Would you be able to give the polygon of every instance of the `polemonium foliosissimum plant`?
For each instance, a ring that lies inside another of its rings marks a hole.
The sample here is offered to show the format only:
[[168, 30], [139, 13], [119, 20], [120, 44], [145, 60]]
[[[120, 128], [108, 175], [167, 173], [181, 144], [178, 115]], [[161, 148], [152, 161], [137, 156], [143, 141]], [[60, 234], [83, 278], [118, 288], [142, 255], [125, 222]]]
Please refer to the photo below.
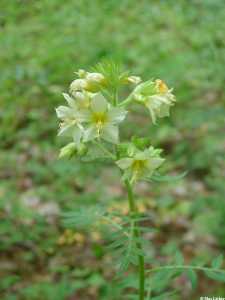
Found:
[[[196, 265], [196, 261], [189, 265], [185, 264], [182, 254], [178, 252], [174, 255], [172, 263], [168, 265], [162, 265], [149, 258], [145, 251], [146, 244], [142, 234], [147, 230], [151, 232], [152, 228], [143, 227], [142, 222], [149, 218], [139, 213], [133, 190], [136, 183], [141, 180], [150, 181], [163, 181], [180, 178], [159, 175], [158, 169], [166, 162], [162, 155], [162, 150], [154, 148], [149, 142], [149, 137], [138, 137], [134, 136], [128, 141], [122, 141], [120, 134], [120, 128], [126, 124], [126, 119], [130, 113], [130, 107], [135, 103], [146, 108], [153, 126], [159, 123], [161, 118], [169, 117], [171, 108], [175, 105], [176, 101], [173, 90], [161, 79], [143, 81], [145, 80], [128, 72], [122, 72], [119, 66], [111, 62], [104, 62], [97, 65], [91, 73], [82, 69], [75, 73], [77, 78], [70, 84], [69, 93], [63, 93], [65, 104], [55, 109], [60, 122], [58, 136], [67, 136], [69, 143], [60, 150], [60, 157], [70, 158], [74, 157], [82, 161], [89, 162], [97, 160], [110, 162], [120, 169], [121, 179], [127, 191], [129, 207], [129, 215], [118, 215], [114, 212], [109, 212], [104, 205], [79, 209], [74, 212], [64, 213], [65, 223], [68, 227], [85, 228], [89, 230], [94, 226], [102, 227], [110, 225], [112, 243], [107, 249], [111, 249], [119, 261], [118, 273], [122, 274], [131, 265], [137, 266], [138, 282], [137, 286], [131, 281], [124, 286], [131, 288], [129, 293], [124, 293], [121, 289], [120, 294], [109, 299], [137, 299], [141, 300], [148, 299], [165, 299], [174, 293], [169, 287], [172, 280], [183, 273], [189, 278], [193, 288], [197, 286], [197, 278], [196, 271], [202, 271], [211, 279], [225, 281], [225, 273], [221, 268], [223, 261], [223, 256], [215, 258], [210, 267], [204, 264]], [[120, 92], [123, 88], [132, 92], [126, 97], [121, 99]]]

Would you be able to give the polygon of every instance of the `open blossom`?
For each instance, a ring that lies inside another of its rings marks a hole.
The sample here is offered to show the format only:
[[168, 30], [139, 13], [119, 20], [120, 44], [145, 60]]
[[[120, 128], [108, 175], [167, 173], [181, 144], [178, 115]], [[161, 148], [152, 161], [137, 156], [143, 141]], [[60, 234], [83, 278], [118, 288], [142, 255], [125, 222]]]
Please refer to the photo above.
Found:
[[87, 128], [84, 134], [84, 141], [89, 141], [97, 138], [101, 138], [111, 143], [115, 144], [119, 142], [119, 131], [118, 126], [125, 118], [127, 112], [124, 109], [113, 107], [109, 104], [102, 94], [96, 93], [91, 102], [89, 111], [86, 118]]
[[161, 118], [167, 116], [169, 116], [169, 110], [171, 106], [173, 106], [175, 101], [176, 101], [175, 97], [172, 93], [172, 89], [169, 89], [165, 83], [162, 80], [158, 79], [154, 81], [149, 81], [142, 83], [136, 87], [133, 93], [133, 96], [135, 100], [139, 102], [144, 104], [148, 109], [150, 113], [152, 120], [152, 121], [155, 125], [157, 117]]
[[71, 135], [73, 138], [75, 143], [79, 145], [84, 129], [82, 123], [85, 119], [84, 112], [81, 111], [77, 102], [67, 94], [64, 93], [63, 95], [66, 100], [68, 104], [68, 106], [59, 106], [56, 110], [57, 117], [61, 120], [60, 127], [58, 134], [59, 135]]
[[151, 146], [143, 151], [136, 149], [130, 153], [129, 157], [126, 157], [119, 160], [116, 163], [120, 169], [124, 170], [124, 174], [123, 178], [125, 179], [129, 179], [131, 183], [135, 182], [139, 179], [147, 177], [150, 177], [157, 168], [161, 166], [161, 165], [164, 161], [164, 159], [160, 157], [161, 150], [159, 149], [155, 149]]
[[90, 106], [91, 101], [94, 95], [95, 94], [85, 91], [83, 91], [81, 92], [78, 91], [74, 93], [74, 98], [78, 109], [88, 109]]

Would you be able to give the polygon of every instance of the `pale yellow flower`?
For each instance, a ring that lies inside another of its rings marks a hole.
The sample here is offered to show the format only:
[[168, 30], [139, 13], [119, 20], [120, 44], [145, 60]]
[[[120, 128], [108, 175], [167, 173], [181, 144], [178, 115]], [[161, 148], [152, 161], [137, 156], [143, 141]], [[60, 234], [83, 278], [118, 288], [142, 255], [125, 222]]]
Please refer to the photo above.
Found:
[[137, 149], [134, 150], [129, 157], [126, 157], [119, 160], [116, 163], [120, 169], [124, 171], [123, 179], [129, 179], [132, 183], [140, 179], [147, 177], [151, 177], [151, 176], [156, 169], [161, 166], [161, 165], [164, 161], [164, 159], [160, 157], [160, 152], [162, 152], [158, 149], [154, 149], [153, 147], [149, 147], [149, 148], [143, 151], [141, 151]]
[[98, 93], [93, 98], [91, 102], [89, 111], [86, 118], [87, 128], [84, 134], [84, 141], [89, 141], [97, 138], [97, 139], [101, 138], [106, 141], [115, 144], [119, 142], [119, 133], [118, 126], [125, 118], [127, 112], [123, 109], [111, 106], [107, 101], [102, 94]]
[[172, 93], [172, 89], [169, 89], [165, 83], [162, 80], [158, 79], [154, 81], [149, 81], [142, 83], [135, 88], [133, 94], [132, 92], [132, 97], [137, 101], [144, 104], [148, 109], [150, 113], [152, 120], [152, 121], [155, 125], [157, 118], [161, 118], [167, 116], [169, 116], [169, 110], [171, 106], [173, 106], [175, 101], [176, 101], [175, 97]]
[[57, 117], [61, 120], [60, 127], [58, 134], [59, 135], [70, 135], [73, 137], [75, 144], [80, 144], [80, 142], [83, 132], [84, 128], [83, 130], [82, 122], [84, 122], [85, 118], [85, 114], [79, 110], [78, 103], [77, 105], [76, 101], [67, 94], [64, 93], [63, 95], [66, 100], [68, 104], [68, 106], [59, 106], [56, 110]]

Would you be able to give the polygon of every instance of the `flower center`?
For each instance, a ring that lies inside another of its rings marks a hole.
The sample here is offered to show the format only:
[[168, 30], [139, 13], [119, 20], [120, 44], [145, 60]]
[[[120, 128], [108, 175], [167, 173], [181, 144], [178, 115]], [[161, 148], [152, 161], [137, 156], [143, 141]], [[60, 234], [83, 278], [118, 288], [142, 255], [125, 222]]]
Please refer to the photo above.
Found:
[[141, 170], [145, 168], [147, 160], [135, 160], [132, 165], [132, 167], [134, 171], [139, 173]]
[[106, 123], [107, 119], [107, 115], [104, 111], [102, 114], [102, 112], [100, 113], [94, 113], [93, 116], [93, 121], [97, 126], [101, 126]]
[[93, 122], [95, 123], [97, 130], [97, 134], [99, 138], [99, 135], [100, 137], [101, 131], [104, 125], [107, 121], [107, 116], [106, 112], [103, 112], [99, 113], [94, 113], [92, 117], [93, 117]]
[[156, 81], [157, 88], [160, 94], [164, 94], [168, 92], [168, 88], [167, 86], [162, 80], [158, 79]]

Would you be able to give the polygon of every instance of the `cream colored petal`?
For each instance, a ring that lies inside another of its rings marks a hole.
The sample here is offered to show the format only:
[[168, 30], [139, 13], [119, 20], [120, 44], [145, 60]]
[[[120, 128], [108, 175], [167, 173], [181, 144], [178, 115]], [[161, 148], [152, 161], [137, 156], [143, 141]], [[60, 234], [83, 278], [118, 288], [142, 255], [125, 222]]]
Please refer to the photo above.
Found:
[[96, 93], [91, 102], [91, 108], [93, 112], [98, 113], [102, 113], [106, 112], [108, 107], [108, 103], [107, 101], [102, 94], [98, 93]]
[[119, 131], [117, 126], [111, 125], [106, 125], [108, 126], [104, 126], [102, 132], [102, 138], [108, 142], [115, 144], [117, 144], [119, 141]]
[[161, 106], [159, 110], [158, 115], [160, 118], [164, 117], [169, 116], [170, 112], [169, 114], [169, 108], [171, 107], [165, 104], [161, 105]]
[[119, 160], [115, 163], [119, 166], [117, 167], [122, 168], [120, 169], [124, 170], [128, 168], [131, 167], [132, 163], [133, 163], [133, 159], [131, 158], [123, 158]]
[[154, 124], [156, 124], [156, 116], [153, 108], [152, 107], [150, 102], [147, 102], [146, 105], [149, 110], [153, 125]]
[[85, 109], [83, 109], [81, 110], [76, 112], [75, 115], [78, 122], [79, 123], [86, 123], [91, 121], [92, 117], [92, 116], [91, 112]]
[[58, 106], [60, 107], [56, 108], [56, 113], [58, 118], [61, 119], [68, 118], [68, 116], [71, 116], [71, 108], [70, 108], [66, 106]]
[[150, 170], [154, 170], [158, 168], [165, 160], [166, 159], [161, 158], [157, 157], [159, 158], [149, 158], [147, 164], [147, 168]]
[[139, 152], [135, 154], [135, 159], [138, 160], [145, 160], [149, 159], [149, 154], [150, 156], [149, 151], [147, 148], [146, 150], [142, 151]]
[[108, 113], [108, 119], [109, 117], [108, 121], [113, 124], [117, 124], [121, 122], [125, 119], [127, 113], [128, 112], [123, 109], [119, 108], [114, 108], [114, 107], [110, 109]]
[[80, 144], [81, 139], [82, 135], [82, 129], [77, 126], [78, 127], [74, 127], [73, 134], [73, 139], [75, 144]]
[[91, 126], [87, 128], [84, 132], [84, 142], [86, 142], [90, 141], [94, 139], [98, 136], [97, 129], [95, 126]]
[[69, 135], [71, 133], [71, 129], [72, 129], [74, 125], [72, 124], [65, 124], [67, 125], [62, 125], [59, 130], [58, 132], [58, 136], [65, 135]]
[[63, 97], [64, 97], [68, 104], [71, 108], [76, 108], [75, 100], [71, 97], [70, 98], [69, 94], [65, 93], [63, 93]]

